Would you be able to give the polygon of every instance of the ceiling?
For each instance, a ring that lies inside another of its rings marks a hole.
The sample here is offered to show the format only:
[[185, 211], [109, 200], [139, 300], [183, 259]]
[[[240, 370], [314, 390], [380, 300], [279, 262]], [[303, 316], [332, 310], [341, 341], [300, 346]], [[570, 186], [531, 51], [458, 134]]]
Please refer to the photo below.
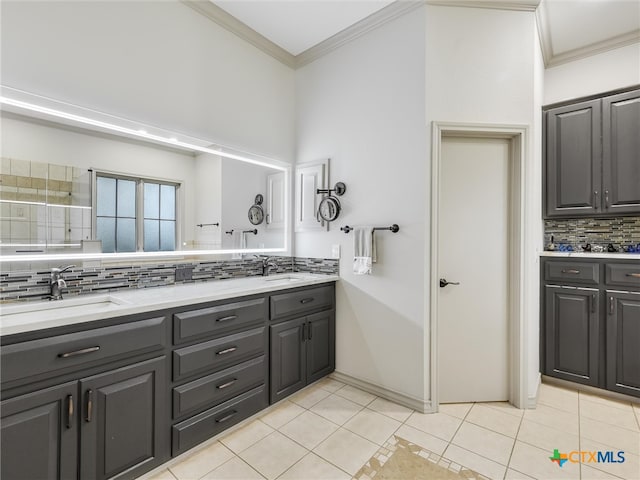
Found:
[[[275, 46], [295, 64], [329, 45], [334, 40], [349, 37], [346, 33], [367, 23], [378, 24], [388, 11], [390, 19], [401, 5], [422, 4], [417, 0], [402, 1], [386, 0], [208, 0], [250, 31], [257, 32], [263, 41]], [[427, 0], [427, 3], [444, 5], [522, 10], [537, 10], [538, 21], [544, 58], [548, 67], [610, 49], [640, 41], [640, 0]]]

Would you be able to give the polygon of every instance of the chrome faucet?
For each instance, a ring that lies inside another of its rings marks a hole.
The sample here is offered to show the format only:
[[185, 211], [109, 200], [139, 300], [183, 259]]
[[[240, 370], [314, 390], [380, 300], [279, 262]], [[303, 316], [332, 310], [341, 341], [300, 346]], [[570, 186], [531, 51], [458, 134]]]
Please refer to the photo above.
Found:
[[61, 276], [62, 273], [70, 269], [75, 267], [75, 265], [69, 265], [60, 269], [55, 267], [51, 269], [50, 286], [50, 300], [62, 300], [62, 289], [66, 287], [66, 282]]
[[263, 257], [257, 256], [255, 257], [262, 260], [262, 275], [264, 276], [268, 276], [269, 274], [269, 267], [276, 267], [276, 269], [278, 265], [275, 261], [276, 257]]

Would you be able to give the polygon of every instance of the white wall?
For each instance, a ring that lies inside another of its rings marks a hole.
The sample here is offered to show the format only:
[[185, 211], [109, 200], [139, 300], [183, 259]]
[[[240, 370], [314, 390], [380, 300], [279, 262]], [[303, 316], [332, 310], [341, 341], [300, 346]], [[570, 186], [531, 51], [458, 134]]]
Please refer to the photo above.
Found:
[[200, 154], [195, 157], [195, 187], [198, 194], [194, 207], [194, 215], [195, 225], [209, 223], [220, 223], [219, 227], [213, 226], [193, 227], [195, 243], [192, 248], [205, 249], [217, 249], [222, 248], [222, 237], [223, 233], [222, 220], [222, 161], [221, 157], [209, 154]]
[[[425, 368], [423, 343], [424, 327], [424, 277], [427, 266], [424, 255], [425, 229], [425, 212], [424, 190], [427, 183], [428, 152], [426, 147], [425, 98], [425, 25], [424, 8], [420, 8], [369, 33], [298, 70], [296, 75], [297, 159], [299, 163], [331, 158], [330, 185], [340, 180], [346, 183], [348, 192], [340, 199], [344, 211], [328, 232], [295, 234], [295, 254], [301, 256], [330, 257], [332, 243], [342, 247], [340, 267], [341, 280], [337, 286], [336, 370], [400, 393], [420, 401], [424, 399]], [[345, 225], [386, 225], [399, 223], [400, 233], [381, 232], [377, 234], [379, 259], [372, 276], [354, 276], [351, 270], [353, 254], [353, 235], [346, 235], [338, 229]]]
[[640, 84], [640, 43], [634, 44], [550, 68], [545, 71], [544, 104], [550, 104], [593, 94], [597, 94], [616, 89]]
[[293, 71], [178, 1], [145, 2], [79, 1], [2, 2], [1, 51], [2, 84], [86, 107], [290, 162], [293, 158], [294, 140]]

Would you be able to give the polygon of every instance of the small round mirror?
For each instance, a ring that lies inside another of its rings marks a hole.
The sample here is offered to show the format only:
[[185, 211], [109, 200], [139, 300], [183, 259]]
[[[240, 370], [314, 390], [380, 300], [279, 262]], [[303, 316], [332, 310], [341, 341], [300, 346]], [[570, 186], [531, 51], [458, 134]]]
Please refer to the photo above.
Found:
[[263, 222], [264, 218], [264, 213], [263, 208], [259, 205], [253, 205], [248, 212], [248, 218], [251, 224], [255, 225], [259, 225]]
[[334, 197], [329, 196], [322, 199], [318, 209], [318, 214], [324, 221], [331, 222], [337, 219], [340, 213], [341, 208], [338, 200]]

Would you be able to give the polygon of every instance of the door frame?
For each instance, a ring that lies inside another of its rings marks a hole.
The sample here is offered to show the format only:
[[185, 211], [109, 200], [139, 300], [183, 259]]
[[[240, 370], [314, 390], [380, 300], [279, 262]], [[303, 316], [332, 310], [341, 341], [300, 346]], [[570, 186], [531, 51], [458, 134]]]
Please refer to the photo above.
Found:
[[432, 121], [432, 141], [431, 184], [430, 203], [431, 207], [430, 236], [430, 261], [431, 265], [429, 293], [430, 305], [427, 313], [430, 323], [428, 344], [430, 348], [430, 386], [431, 408], [434, 413], [439, 409], [438, 367], [438, 314], [439, 268], [438, 255], [440, 177], [442, 157], [441, 149], [443, 137], [460, 137], [484, 139], [510, 139], [509, 157], [510, 167], [509, 247], [508, 258], [510, 279], [508, 332], [509, 344], [509, 402], [518, 408], [526, 408], [527, 400], [527, 349], [524, 305], [525, 289], [525, 260], [524, 251], [526, 216], [525, 180], [524, 176], [527, 157], [529, 130], [528, 126], [444, 122]]

